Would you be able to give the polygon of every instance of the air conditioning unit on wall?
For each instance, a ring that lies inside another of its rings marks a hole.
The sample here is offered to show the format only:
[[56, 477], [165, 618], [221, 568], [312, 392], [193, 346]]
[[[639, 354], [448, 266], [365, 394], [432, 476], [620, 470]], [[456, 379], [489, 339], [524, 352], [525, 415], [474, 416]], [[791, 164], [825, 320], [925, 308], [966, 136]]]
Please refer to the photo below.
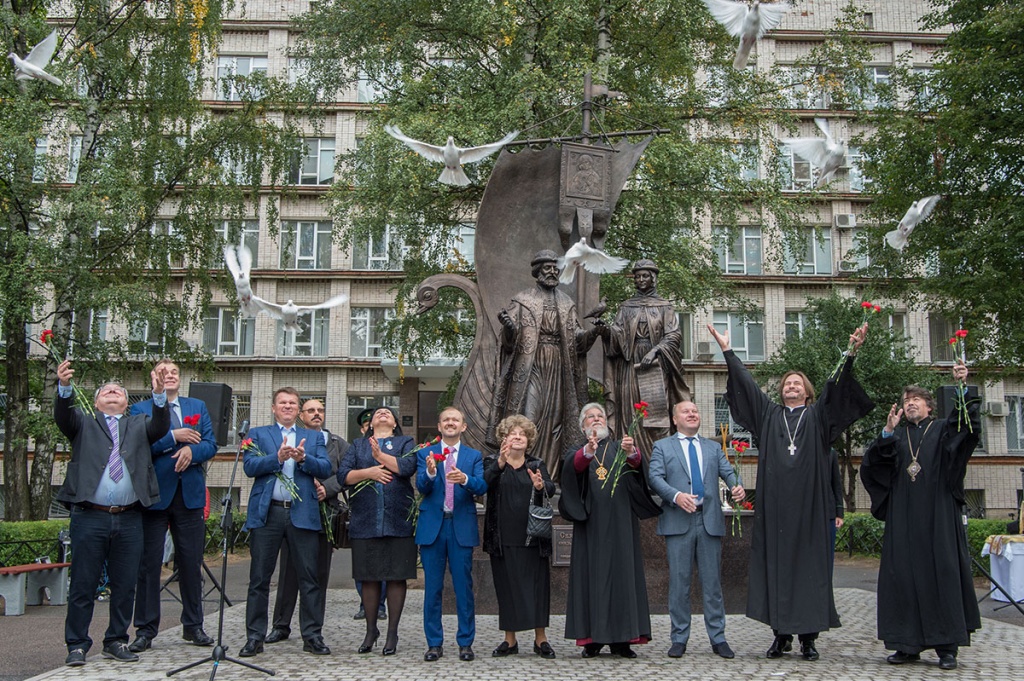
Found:
[[834, 217], [834, 224], [837, 229], [854, 229], [857, 224], [855, 214], [836, 214]]
[[709, 362], [713, 360], [714, 354], [714, 349], [711, 342], [705, 341], [698, 341], [696, 344], [696, 348], [695, 361]]
[[1004, 417], [1008, 416], [1008, 406], [1006, 402], [1000, 401], [997, 402], [994, 401], [986, 403], [986, 409], [991, 417]]

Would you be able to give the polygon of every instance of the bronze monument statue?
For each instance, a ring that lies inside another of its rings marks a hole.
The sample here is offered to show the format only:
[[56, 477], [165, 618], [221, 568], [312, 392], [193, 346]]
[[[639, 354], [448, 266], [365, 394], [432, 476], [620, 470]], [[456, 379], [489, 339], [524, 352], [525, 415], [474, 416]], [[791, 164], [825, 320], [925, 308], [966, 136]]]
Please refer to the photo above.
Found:
[[654, 441], [670, 434], [670, 416], [673, 405], [690, 398], [690, 390], [683, 377], [680, 343], [682, 336], [676, 311], [672, 303], [657, 294], [656, 286], [659, 269], [652, 260], [643, 259], [634, 263], [633, 274], [636, 295], [623, 302], [612, 324], [597, 327], [604, 341], [606, 359], [605, 376], [606, 407], [609, 415], [609, 426], [618, 437], [622, 437], [632, 422], [635, 402], [648, 402], [648, 415], [633, 436], [645, 458], [650, 456]]

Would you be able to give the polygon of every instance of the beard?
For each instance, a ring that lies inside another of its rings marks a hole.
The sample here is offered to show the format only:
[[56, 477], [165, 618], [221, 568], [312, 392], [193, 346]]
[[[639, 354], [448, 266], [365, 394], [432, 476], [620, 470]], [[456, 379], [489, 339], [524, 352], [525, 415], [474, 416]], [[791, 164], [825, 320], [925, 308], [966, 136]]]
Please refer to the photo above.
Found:
[[589, 431], [585, 431], [585, 435], [589, 437], [590, 432], [595, 432], [599, 441], [602, 440], [608, 439], [610, 435], [610, 432], [607, 426], [603, 426], [599, 427], [592, 427]]

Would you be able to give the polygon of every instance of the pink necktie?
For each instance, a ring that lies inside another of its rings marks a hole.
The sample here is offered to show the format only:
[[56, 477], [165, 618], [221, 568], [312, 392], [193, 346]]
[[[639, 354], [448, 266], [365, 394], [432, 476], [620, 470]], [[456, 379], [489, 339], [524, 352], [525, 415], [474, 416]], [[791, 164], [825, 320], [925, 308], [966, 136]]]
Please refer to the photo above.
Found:
[[443, 452], [445, 455], [445, 468], [446, 482], [444, 508], [447, 511], [452, 511], [454, 507], [454, 485], [447, 480], [447, 475], [454, 467], [453, 455], [454, 451], [451, 447], [445, 447]]
[[111, 416], [107, 416], [107, 425], [113, 441], [113, 446], [108, 460], [109, 468], [109, 476], [115, 483], [120, 481], [123, 476], [123, 468], [122, 459], [120, 455], [118, 425], [118, 420]]

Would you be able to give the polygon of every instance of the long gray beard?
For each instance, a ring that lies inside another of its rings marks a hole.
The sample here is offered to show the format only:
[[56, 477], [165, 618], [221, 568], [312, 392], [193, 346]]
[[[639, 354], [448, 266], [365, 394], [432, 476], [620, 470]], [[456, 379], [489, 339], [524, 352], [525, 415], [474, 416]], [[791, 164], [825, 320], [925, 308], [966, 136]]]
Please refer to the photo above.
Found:
[[591, 432], [596, 432], [598, 440], [602, 440], [607, 439], [610, 435], [610, 430], [605, 426], [599, 428], [595, 427], [591, 428]]

